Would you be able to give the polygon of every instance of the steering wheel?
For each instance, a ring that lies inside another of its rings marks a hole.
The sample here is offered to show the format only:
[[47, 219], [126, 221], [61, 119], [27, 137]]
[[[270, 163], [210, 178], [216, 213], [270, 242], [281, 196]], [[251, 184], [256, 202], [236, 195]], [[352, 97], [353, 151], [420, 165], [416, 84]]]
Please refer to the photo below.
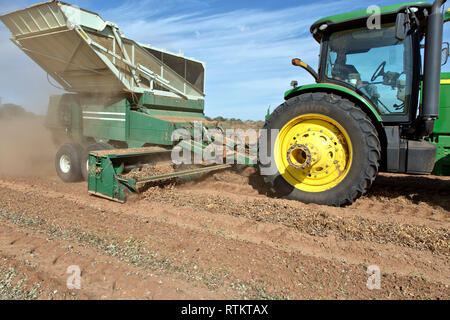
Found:
[[378, 67], [374, 73], [371, 79], [371, 82], [374, 82], [378, 77], [386, 75], [385, 74], [385, 69], [384, 71], [387, 62], [385, 61], [383, 61]]

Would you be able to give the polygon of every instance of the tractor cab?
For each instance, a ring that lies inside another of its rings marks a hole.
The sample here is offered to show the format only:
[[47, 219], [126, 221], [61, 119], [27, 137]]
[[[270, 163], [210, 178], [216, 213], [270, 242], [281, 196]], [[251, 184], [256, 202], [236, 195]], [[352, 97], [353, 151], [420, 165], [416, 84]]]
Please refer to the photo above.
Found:
[[[312, 35], [321, 45], [320, 63], [318, 72], [313, 74], [316, 78], [316, 82], [333, 84], [350, 89], [365, 100], [384, 123], [413, 123], [420, 128], [416, 120], [418, 113], [421, 85], [422, 64], [421, 43], [426, 34], [427, 26], [427, 17], [431, 14], [432, 3], [420, 1], [380, 7], [378, 11], [363, 10], [326, 17], [315, 22], [311, 28]], [[450, 13], [446, 12], [445, 19], [449, 20]], [[448, 57], [448, 51], [443, 50], [444, 56]], [[416, 128], [409, 128], [408, 132], [414, 132]]]
[[410, 116], [414, 115], [417, 105], [417, 97], [412, 97], [413, 87], [418, 87], [419, 81], [417, 76], [420, 67], [414, 59], [419, 44], [417, 36], [409, 36], [401, 42], [395, 38], [395, 25], [390, 23], [381, 26], [379, 30], [375, 29], [359, 28], [330, 34], [326, 41], [323, 64], [321, 68], [323, 81], [336, 83], [350, 88], [371, 102], [384, 121], [408, 121]]

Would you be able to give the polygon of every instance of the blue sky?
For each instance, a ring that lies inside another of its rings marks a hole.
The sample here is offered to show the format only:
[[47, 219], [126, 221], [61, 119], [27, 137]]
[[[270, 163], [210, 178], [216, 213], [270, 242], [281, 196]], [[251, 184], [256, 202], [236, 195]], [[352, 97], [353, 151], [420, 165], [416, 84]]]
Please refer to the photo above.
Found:
[[[231, 118], [262, 120], [269, 106], [273, 109], [283, 102], [283, 93], [288, 89], [291, 80], [298, 80], [300, 84], [310, 83], [314, 80], [302, 69], [293, 67], [290, 62], [293, 57], [299, 57], [315, 67], [318, 61], [319, 46], [310, 36], [309, 27], [317, 19], [340, 12], [367, 8], [371, 5], [383, 5], [396, 3], [396, 1], [379, 0], [295, 1], [289, 0], [211, 1], [187, 0], [115, 0], [109, 1], [75, 0], [68, 2], [100, 14], [104, 19], [117, 23], [126, 36], [138, 41], [176, 52], [182, 51], [186, 55], [206, 62], [206, 115], [213, 117], [220, 115]], [[9, 32], [0, 22], [0, 96], [4, 102], [18, 103], [35, 112], [45, 114], [49, 95], [59, 91], [49, 85], [46, 78], [46, 73], [9, 41]], [[39, 1], [20, 0], [16, 1], [0, 0], [0, 14], [29, 6]], [[450, 27], [447, 23], [444, 39], [449, 42]], [[443, 70], [450, 71], [449, 63]]]

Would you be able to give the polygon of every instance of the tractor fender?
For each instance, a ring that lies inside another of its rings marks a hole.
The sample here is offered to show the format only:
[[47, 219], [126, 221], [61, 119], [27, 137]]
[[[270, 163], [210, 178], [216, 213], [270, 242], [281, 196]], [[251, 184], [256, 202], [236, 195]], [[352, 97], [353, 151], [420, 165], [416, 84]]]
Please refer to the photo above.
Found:
[[348, 88], [334, 84], [328, 83], [319, 83], [315, 84], [311, 84], [297, 87], [290, 90], [285, 93], [284, 98], [286, 100], [301, 94], [322, 91], [320, 92], [334, 93], [353, 102], [365, 112], [371, 120], [377, 131], [382, 149], [382, 163], [385, 161], [387, 144], [387, 138], [382, 121], [381, 117], [373, 105], [365, 98], [354, 91]]

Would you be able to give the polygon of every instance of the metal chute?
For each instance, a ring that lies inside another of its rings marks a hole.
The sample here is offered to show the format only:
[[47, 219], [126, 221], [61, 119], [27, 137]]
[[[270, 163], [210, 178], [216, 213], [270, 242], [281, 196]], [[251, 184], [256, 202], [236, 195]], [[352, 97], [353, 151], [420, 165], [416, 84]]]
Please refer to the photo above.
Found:
[[116, 24], [102, 19], [98, 14], [58, 1], [52, 1], [39, 4], [1, 16], [0, 19], [12, 33], [12, 41], [61, 85], [66, 90], [72, 92], [107, 93], [125, 89], [134, 93], [152, 92], [165, 96], [196, 100], [204, 98], [204, 64], [196, 60], [155, 48], [149, 45], [143, 45], [124, 36]]

